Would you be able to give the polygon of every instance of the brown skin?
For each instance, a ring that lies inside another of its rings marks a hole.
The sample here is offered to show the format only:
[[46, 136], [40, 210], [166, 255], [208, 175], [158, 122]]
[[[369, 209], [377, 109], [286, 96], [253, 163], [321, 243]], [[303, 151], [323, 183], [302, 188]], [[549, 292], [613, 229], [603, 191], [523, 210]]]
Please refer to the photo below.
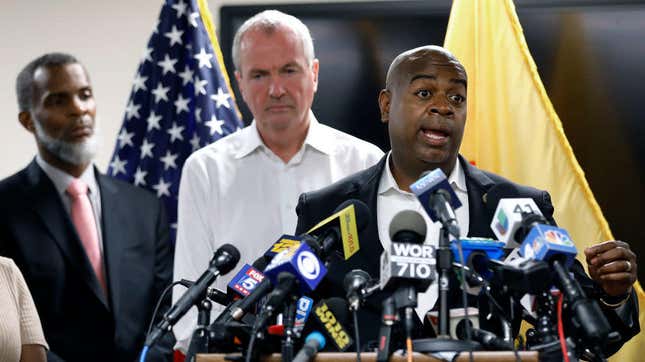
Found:
[[382, 121], [388, 124], [392, 153], [391, 171], [400, 188], [409, 191], [409, 185], [418, 179], [423, 171], [441, 168], [445, 174], [449, 175], [454, 167], [463, 135], [466, 118], [466, 74], [462, 66], [453, 58], [436, 47], [424, 47], [417, 50], [400, 62], [394, 71], [388, 88], [381, 91], [379, 97], [379, 103]]
[[631, 291], [633, 283], [637, 280], [637, 261], [635, 253], [631, 251], [629, 245], [622, 241], [611, 240], [595, 245], [584, 250], [590, 276], [597, 282], [598, 282], [606, 293], [611, 296], [618, 296], [623, 295]]
[[292, 30], [280, 26], [268, 33], [263, 29], [251, 29], [242, 38], [240, 53], [240, 68], [235, 74], [243, 98], [254, 116], [259, 133], [265, 144], [286, 163], [296, 154], [303, 144], [309, 125], [309, 113], [317, 87], [319, 63], [316, 58], [309, 65], [301, 41]]
[[21, 353], [20, 362], [43, 362], [47, 361], [45, 348], [41, 345], [33, 344], [24, 344], [21, 349]]
[[[405, 52], [396, 58], [388, 75], [387, 89], [382, 90], [379, 95], [379, 103], [382, 121], [388, 124], [392, 151], [391, 156], [391, 171], [399, 187], [403, 190], [409, 191], [409, 185], [418, 179], [423, 172], [439, 168], [447, 175], [451, 173], [456, 162], [463, 135], [466, 119], [466, 89], [467, 75], [462, 65], [441, 47], [427, 46]], [[620, 296], [630, 292], [637, 275], [637, 263], [636, 256], [630, 249], [627, 243], [620, 241], [607, 241], [584, 250], [591, 278], [598, 283], [609, 296]]]
[[95, 125], [96, 107], [88, 75], [82, 65], [76, 63], [59, 66], [45, 67], [38, 68], [34, 74], [32, 107], [29, 112], [20, 112], [18, 118], [23, 127], [33, 134], [36, 139], [40, 155], [45, 161], [75, 177], [79, 177], [91, 162], [81, 165], [70, 164], [48, 151], [37, 137], [34, 124], [38, 120], [47, 134], [51, 137], [72, 143], [85, 141], [93, 134]]

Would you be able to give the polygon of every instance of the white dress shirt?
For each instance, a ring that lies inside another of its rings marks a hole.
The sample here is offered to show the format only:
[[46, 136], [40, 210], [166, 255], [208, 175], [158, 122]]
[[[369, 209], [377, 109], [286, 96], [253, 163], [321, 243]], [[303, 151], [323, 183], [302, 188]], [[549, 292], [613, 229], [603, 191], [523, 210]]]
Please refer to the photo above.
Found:
[[[384, 249], [388, 248], [391, 242], [389, 231], [390, 223], [395, 215], [402, 210], [412, 210], [421, 214], [426, 222], [427, 228], [426, 238], [424, 243], [437, 247], [439, 239], [441, 224], [437, 222], [432, 222], [421, 204], [413, 193], [401, 190], [393, 177], [390, 166], [391, 158], [391, 153], [389, 153], [384, 171], [380, 177], [377, 201], [377, 217], [379, 238]], [[455, 212], [460, 229], [460, 236], [464, 237], [468, 234], [469, 222], [469, 208], [465, 175], [458, 159], [448, 178], [449, 183], [457, 195], [462, 204]], [[435, 280], [425, 293], [419, 293], [418, 300], [417, 313], [422, 321], [424, 315], [433, 307], [438, 297], [438, 284]]]
[[[348, 175], [372, 166], [383, 156], [383, 152], [376, 146], [322, 124], [310, 112], [310, 126], [303, 146], [289, 162], [285, 163], [262, 142], [255, 123], [192, 154], [183, 167], [178, 203], [178, 226], [174, 265], [174, 280], [186, 279], [195, 280], [205, 271], [214, 251], [224, 243], [231, 243], [240, 250], [241, 258], [236, 268], [227, 275], [218, 278], [214, 286], [222, 290], [245, 262], [251, 264], [259, 257], [283, 234], [294, 234], [297, 221], [295, 210], [300, 194], [322, 188]], [[185, 350], [196, 324], [196, 309], [194, 309], [174, 327], [179, 349]], [[177, 288], [173, 294], [173, 302], [183, 294], [184, 290]], [[213, 318], [221, 312], [223, 306], [213, 305]]]

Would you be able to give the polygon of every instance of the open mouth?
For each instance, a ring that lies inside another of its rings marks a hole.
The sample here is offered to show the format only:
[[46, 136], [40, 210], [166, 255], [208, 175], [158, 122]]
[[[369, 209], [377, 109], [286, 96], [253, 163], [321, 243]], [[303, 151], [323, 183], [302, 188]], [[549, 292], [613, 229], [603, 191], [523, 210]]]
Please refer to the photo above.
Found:
[[422, 128], [420, 132], [424, 141], [429, 144], [433, 146], [441, 146], [445, 145], [448, 141], [450, 135], [446, 132], [438, 129]]

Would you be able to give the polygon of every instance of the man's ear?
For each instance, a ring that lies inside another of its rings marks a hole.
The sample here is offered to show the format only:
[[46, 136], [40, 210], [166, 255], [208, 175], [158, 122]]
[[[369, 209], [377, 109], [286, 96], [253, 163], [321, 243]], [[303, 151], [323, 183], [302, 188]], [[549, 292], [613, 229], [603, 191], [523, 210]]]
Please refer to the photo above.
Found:
[[32, 119], [30, 112], [26, 111], [22, 111], [18, 113], [18, 117], [19, 121], [24, 128], [31, 133], [35, 133], [35, 129], [33, 117]]
[[388, 123], [389, 119], [390, 106], [391, 94], [389, 90], [385, 89], [384, 89], [380, 91], [378, 101], [380, 110], [381, 118], [381, 122], [384, 123]]
[[314, 88], [314, 92], [318, 91], [317, 90], [318, 84], [319, 64], [319, 60], [317, 59], [313, 59], [311, 67], [312, 75], [313, 73]]
[[236, 69], [234, 73], [238, 88], [244, 100], [245, 91], [245, 88], [243, 83], [242, 80], [242, 74], [237, 70]]

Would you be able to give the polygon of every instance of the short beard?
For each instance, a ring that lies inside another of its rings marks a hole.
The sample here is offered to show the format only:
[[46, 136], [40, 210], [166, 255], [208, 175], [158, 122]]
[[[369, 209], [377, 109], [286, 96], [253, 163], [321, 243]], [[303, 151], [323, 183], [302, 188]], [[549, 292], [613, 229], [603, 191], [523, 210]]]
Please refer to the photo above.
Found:
[[75, 143], [66, 142], [49, 136], [43, 128], [38, 120], [35, 120], [34, 124], [37, 138], [42, 146], [58, 158], [75, 166], [82, 166], [88, 164], [94, 157], [98, 148], [97, 128], [95, 127], [91, 136], [83, 142]]

